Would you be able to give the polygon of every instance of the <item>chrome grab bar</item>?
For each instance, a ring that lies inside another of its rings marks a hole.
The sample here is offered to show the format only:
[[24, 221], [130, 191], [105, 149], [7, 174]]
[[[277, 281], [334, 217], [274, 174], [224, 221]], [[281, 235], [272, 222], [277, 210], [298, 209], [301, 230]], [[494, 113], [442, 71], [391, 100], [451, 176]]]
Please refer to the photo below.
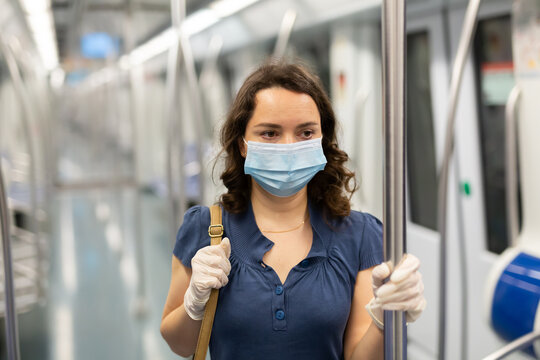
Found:
[[[179, 126], [178, 116], [178, 108], [177, 104], [179, 89], [179, 78], [181, 66], [181, 44], [180, 39], [177, 35], [176, 44], [170, 48], [168, 57], [166, 87], [167, 97], [166, 162], [166, 182], [169, 196], [171, 217], [170, 222], [170, 237], [173, 244], [178, 226], [180, 223], [180, 217], [186, 210], [186, 201], [184, 189], [185, 179], [185, 173], [183, 165], [179, 167], [179, 187], [181, 190], [179, 194], [174, 191], [173, 160], [173, 134], [177, 131]], [[173, 26], [179, 31], [180, 27], [185, 16], [185, 1], [171, 0], [171, 13]], [[184, 152], [183, 136], [179, 136], [180, 144], [177, 153], [180, 159], [179, 163], [183, 164]]]
[[534, 331], [520, 337], [517, 339], [506, 345], [502, 348], [495, 352], [482, 359], [483, 360], [498, 360], [503, 358], [514, 352], [522, 349], [529, 345], [536, 340], [540, 339], [540, 331]]
[[[209, 139], [205, 135], [203, 127], [204, 125], [204, 117], [202, 107], [202, 99], [195, 64], [195, 60], [193, 56], [191, 45], [188, 36], [181, 29], [179, 32], [182, 55], [187, 77], [187, 81], [189, 89], [189, 94], [193, 111], [193, 117], [194, 127], [198, 141], [197, 142], [196, 154], [200, 167], [198, 176], [199, 190], [199, 195], [198, 204], [204, 204], [206, 200], [205, 197], [205, 168], [204, 149], [207, 144], [205, 140]], [[185, 165], [182, 161], [182, 167]]]
[[[354, 126], [354, 134], [357, 134], [357, 136], [361, 136], [362, 128], [364, 124], [364, 115], [366, 103], [370, 93], [366, 93], [363, 89], [359, 89], [355, 95], [355, 120], [353, 124]], [[362, 166], [363, 164], [361, 160], [362, 158], [361, 154], [362, 150], [362, 141], [355, 141], [352, 156], [352, 161], [356, 166], [359, 172], [362, 173]], [[359, 194], [359, 198], [362, 203], [366, 203], [366, 192], [364, 186], [360, 186], [357, 191]]]
[[288, 9], [284, 15], [278, 35], [277, 39], [272, 56], [276, 58], [282, 58], [285, 54], [294, 25], [296, 20], [297, 14], [294, 9]]
[[204, 139], [202, 102], [191, 45], [188, 37], [182, 30], [182, 26], [186, 13], [186, 0], [171, 0], [171, 13], [173, 26], [177, 37], [177, 44], [170, 49], [167, 72], [168, 114], [167, 149], [167, 184], [171, 200], [172, 219], [171, 224], [173, 238], [180, 215], [185, 212], [187, 203], [184, 192], [185, 177], [184, 160], [184, 149], [183, 138], [181, 138], [179, 153], [180, 157], [180, 166], [179, 170], [180, 180], [180, 189], [178, 199], [176, 199], [173, 189], [172, 152], [173, 141], [172, 137], [177, 111], [176, 101], [178, 98], [179, 80], [181, 65], [183, 64], [185, 68], [193, 112], [193, 118], [194, 126], [198, 139], [196, 151], [197, 160], [200, 166], [198, 182], [199, 182], [199, 203], [205, 203], [205, 184], [204, 147], [206, 143]]
[[[36, 245], [37, 261], [38, 263], [37, 268], [40, 273], [43, 269], [42, 261], [43, 255], [39, 235], [39, 230], [37, 224], [38, 219], [37, 212], [37, 179], [35, 154], [35, 148], [33, 140], [30, 122], [31, 116], [30, 110], [32, 106], [30, 102], [21, 76], [20, 69], [17, 63], [12, 49], [4, 37], [0, 35], [0, 49], [3, 54], [7, 64], [9, 74], [14, 86], [16, 95], [21, 103], [23, 104], [22, 108], [23, 113], [22, 120], [23, 128], [27, 141], [26, 143], [30, 161], [30, 195], [31, 217], [29, 224], [29, 229], [33, 234]], [[37, 283], [38, 295], [41, 299], [44, 295], [44, 286], [41, 277], [37, 276]]]
[[[438, 356], [440, 360], [444, 360], [446, 349], [446, 279], [447, 261], [446, 256], [447, 248], [446, 225], [448, 186], [448, 177], [450, 162], [453, 153], [454, 141], [455, 116], [464, 67], [476, 27], [476, 20], [481, 0], [471, 0], [468, 5], [456, 55], [453, 67], [452, 76], [450, 86], [450, 95], [446, 123], [446, 129], [443, 159], [439, 175], [438, 198], [438, 229], [441, 239], [439, 252], [440, 260], [440, 270], [439, 319]], [[462, 273], [465, 273], [466, 265], [466, 260], [464, 254], [465, 248], [463, 243], [464, 239], [460, 239], [461, 255], [461, 263]], [[462, 275], [462, 280], [467, 278]], [[465, 326], [462, 320], [462, 327]]]
[[14, 290], [11, 245], [11, 240], [9, 224], [9, 212], [7, 204], [7, 195], [4, 186], [4, 179], [0, 163], [0, 221], [3, 255], [5, 303], [6, 308], [5, 312], [6, 316], [5, 326], [6, 332], [7, 354], [9, 360], [20, 360], [20, 354], [18, 332], [17, 315], [15, 305], [15, 299]]
[[[384, 259], [398, 265], [406, 248], [405, 167], [406, 142], [405, 133], [405, 7], [405, 1], [385, 0], [382, 4], [382, 38], [383, 80], [382, 86], [383, 104], [383, 125], [385, 145], [384, 176]], [[400, 311], [384, 311], [384, 356], [386, 360], [392, 359], [399, 360], [406, 358], [407, 345], [404, 312]]]
[[[215, 75], [218, 71], [218, 59], [223, 46], [223, 38], [219, 35], [214, 35], [211, 39], [207, 49], [208, 55], [203, 62], [198, 82], [198, 85], [201, 90], [201, 95], [207, 93], [205, 89], [211, 88], [214, 84]], [[211, 104], [206, 104], [202, 107], [204, 116], [204, 133], [211, 139], [214, 135], [213, 130], [214, 122], [211, 117], [209, 107]]]
[[[169, 50], [167, 69], [167, 82], [166, 87], [167, 95], [166, 148], [166, 181], [170, 203], [171, 217], [171, 238], [174, 242], [175, 233], [180, 222], [180, 214], [183, 214], [186, 201], [182, 190], [179, 195], [174, 191], [173, 160], [173, 145], [175, 144], [173, 135], [178, 129], [178, 123], [177, 118], [178, 108], [177, 104], [179, 83], [178, 78], [181, 58], [179, 56], [180, 46], [179, 41]], [[180, 189], [184, 189], [185, 180], [184, 169], [182, 165], [179, 168], [179, 181]], [[180, 147], [176, 148], [178, 157], [183, 160], [184, 149], [182, 136], [180, 136]]]
[[520, 90], [518, 86], [515, 86], [510, 93], [506, 106], [505, 115], [505, 125], [506, 129], [505, 134], [505, 151], [506, 169], [505, 176], [507, 216], [508, 229], [507, 230], [508, 241], [512, 247], [516, 246], [517, 238], [519, 230], [518, 209], [518, 183], [517, 178], [518, 170], [517, 157], [516, 124], [517, 120], [515, 115], [516, 111], [516, 106], [520, 97]]
[[[136, 286], [136, 297], [134, 309], [134, 314], [138, 317], [142, 318], [148, 314], [149, 310], [146, 297], [146, 285], [143, 237], [143, 224], [140, 193], [137, 185], [135, 186], [133, 213], [135, 220], [135, 229], [134, 233], [135, 241], [135, 247], [134, 247], [136, 266], [138, 274], [138, 280]], [[141, 66], [133, 66], [128, 69], [129, 105], [130, 118], [132, 127], [133, 157], [133, 175], [135, 184], [138, 185], [139, 168], [138, 149], [137, 142], [139, 138], [137, 131], [137, 118], [135, 106], [138, 102], [136, 96], [136, 89], [141, 89], [144, 85], [143, 75]], [[128, 11], [126, 21], [124, 36], [126, 44], [126, 52], [130, 53], [133, 51], [135, 40], [133, 36], [134, 32], [133, 6], [133, 2], [128, 2]]]

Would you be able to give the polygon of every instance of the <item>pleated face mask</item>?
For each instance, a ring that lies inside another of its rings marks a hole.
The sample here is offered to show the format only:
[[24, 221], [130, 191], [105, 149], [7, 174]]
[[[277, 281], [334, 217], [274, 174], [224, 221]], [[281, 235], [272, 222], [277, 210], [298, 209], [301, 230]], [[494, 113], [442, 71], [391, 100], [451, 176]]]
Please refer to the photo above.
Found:
[[263, 143], [250, 141], [246, 142], [247, 146], [247, 155], [245, 161], [244, 170], [245, 174], [251, 175], [260, 186], [267, 191], [275, 196], [284, 197], [290, 196], [301, 190], [314, 177], [316, 173], [324, 169], [327, 162], [322, 149], [322, 138], [287, 144]]

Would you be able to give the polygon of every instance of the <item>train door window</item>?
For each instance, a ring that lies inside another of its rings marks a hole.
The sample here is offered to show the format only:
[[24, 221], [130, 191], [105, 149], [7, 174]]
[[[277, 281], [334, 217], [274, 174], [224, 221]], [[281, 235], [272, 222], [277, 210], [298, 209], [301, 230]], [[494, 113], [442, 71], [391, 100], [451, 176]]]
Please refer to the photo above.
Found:
[[406, 67], [407, 75], [407, 159], [410, 217], [412, 222], [431, 229], [437, 230], [437, 183], [434, 135], [431, 95], [429, 67], [430, 69], [430, 53], [428, 31], [407, 34], [407, 63]]
[[480, 142], [483, 171], [483, 178], [485, 206], [488, 241], [488, 250], [499, 254], [508, 247], [506, 214], [505, 185], [505, 158], [504, 145], [505, 123], [505, 105], [510, 91], [514, 84], [511, 35], [511, 20], [509, 15], [486, 19], [479, 22], [474, 44], [474, 53], [477, 83], [477, 90], [479, 118]]

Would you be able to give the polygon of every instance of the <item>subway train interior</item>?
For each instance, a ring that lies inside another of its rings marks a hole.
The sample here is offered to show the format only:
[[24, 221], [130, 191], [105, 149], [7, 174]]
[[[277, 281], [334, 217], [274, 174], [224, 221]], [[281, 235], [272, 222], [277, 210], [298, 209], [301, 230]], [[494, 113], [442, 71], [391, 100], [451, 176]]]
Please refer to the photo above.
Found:
[[[0, 0], [0, 156], [2, 192], [2, 267], [0, 281], [0, 358], [14, 360], [177, 359], [160, 334], [160, 321], [170, 282], [172, 249], [185, 211], [194, 204], [212, 205], [226, 189], [219, 180], [219, 131], [236, 93], [249, 73], [272, 57], [305, 64], [320, 76], [340, 124], [339, 143], [349, 156], [347, 166], [355, 172], [360, 186], [352, 198], [352, 207], [384, 219], [384, 102], [386, 94], [383, 78], [385, 24], [381, 15], [383, 0]], [[417, 322], [407, 325], [406, 350], [407, 359], [484, 359], [527, 335], [529, 340], [505, 356], [511, 359], [539, 359], [540, 301], [540, 144], [540, 0], [482, 0], [475, 14], [470, 0], [406, 0], [404, 46], [406, 140], [405, 213], [406, 250], [420, 258], [427, 307]], [[442, 176], [447, 180], [447, 200], [442, 207], [439, 193]], [[470, 42], [463, 41], [469, 14], [473, 13]], [[442, 172], [447, 146], [452, 149], [447, 172]], [[440, 230], [440, 217], [447, 223], [443, 235]]]

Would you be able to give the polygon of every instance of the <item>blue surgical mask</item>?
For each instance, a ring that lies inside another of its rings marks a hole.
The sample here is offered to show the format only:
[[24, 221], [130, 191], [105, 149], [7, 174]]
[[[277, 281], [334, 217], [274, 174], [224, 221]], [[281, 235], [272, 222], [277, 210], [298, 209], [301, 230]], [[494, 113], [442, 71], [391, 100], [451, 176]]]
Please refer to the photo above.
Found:
[[275, 196], [284, 197], [290, 196], [296, 193], [306, 186], [316, 173], [324, 169], [327, 162], [322, 149], [322, 138], [287, 144], [261, 143], [252, 141], [246, 142], [247, 146], [247, 155], [245, 160], [244, 169], [245, 174], [251, 175], [260, 186], [267, 191]]

